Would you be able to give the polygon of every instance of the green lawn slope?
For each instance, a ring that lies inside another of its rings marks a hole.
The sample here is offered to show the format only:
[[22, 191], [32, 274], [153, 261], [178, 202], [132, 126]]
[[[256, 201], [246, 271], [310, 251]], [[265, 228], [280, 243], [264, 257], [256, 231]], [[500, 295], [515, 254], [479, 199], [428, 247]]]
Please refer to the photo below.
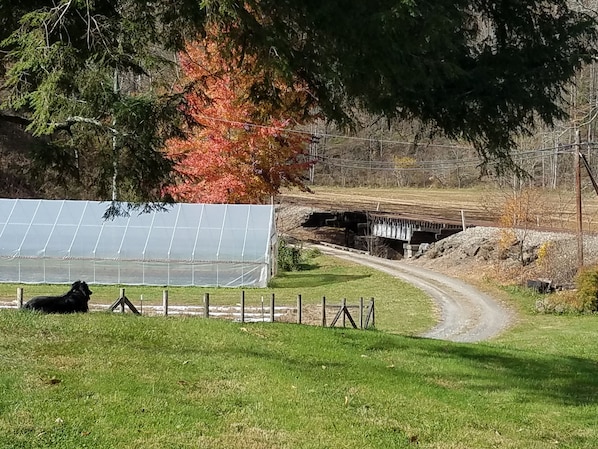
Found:
[[[417, 338], [412, 335], [421, 325], [414, 316], [420, 300], [413, 301], [401, 283], [401, 294], [387, 301], [384, 329], [366, 331], [280, 323], [244, 323], [193, 317], [167, 317], [97, 312], [81, 315], [44, 315], [16, 310], [0, 310], [0, 448], [59, 448], [63, 449], [178, 448], [444, 448], [598, 448], [598, 316], [536, 315], [531, 312], [534, 297], [521, 292], [511, 292], [509, 297], [521, 314], [515, 327], [495, 341], [475, 344], [461, 344]], [[319, 260], [308, 283], [302, 272], [289, 274], [285, 282], [302, 281], [316, 289], [318, 269], [325, 276], [338, 269], [337, 276], [354, 276], [337, 283], [337, 295], [359, 294], [359, 283], [380, 275], [384, 288], [390, 288], [396, 280], [379, 273], [360, 272], [361, 267]]]

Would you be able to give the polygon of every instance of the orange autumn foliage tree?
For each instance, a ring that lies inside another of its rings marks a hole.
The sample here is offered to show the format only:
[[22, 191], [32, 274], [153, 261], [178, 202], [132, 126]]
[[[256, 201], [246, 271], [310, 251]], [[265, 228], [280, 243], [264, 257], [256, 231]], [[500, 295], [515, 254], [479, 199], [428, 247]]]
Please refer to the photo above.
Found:
[[168, 142], [167, 148], [168, 154], [175, 162], [175, 171], [180, 181], [167, 191], [176, 201], [216, 203], [258, 203], [266, 201], [283, 187], [295, 186], [308, 191], [304, 183], [305, 173], [312, 163], [306, 155], [309, 139], [309, 135], [293, 131], [293, 127], [302, 123], [308, 95], [304, 89], [286, 87], [280, 83], [275, 87], [283, 92], [281, 104], [260, 104], [248, 95], [255, 83], [255, 77], [264, 76], [249, 59], [237, 58], [237, 67], [233, 68], [218, 56], [215, 45], [202, 42], [188, 47], [186, 53], [181, 56], [181, 65], [187, 78], [195, 87], [186, 96], [188, 111], [198, 125], [186, 139], [174, 139]]

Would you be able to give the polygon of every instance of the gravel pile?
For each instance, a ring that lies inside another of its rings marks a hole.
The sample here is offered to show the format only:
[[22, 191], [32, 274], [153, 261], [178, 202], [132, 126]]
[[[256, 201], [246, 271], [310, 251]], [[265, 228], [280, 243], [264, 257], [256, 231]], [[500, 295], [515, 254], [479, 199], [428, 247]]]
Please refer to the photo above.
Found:
[[277, 205], [276, 208], [276, 223], [278, 232], [282, 234], [291, 233], [301, 228], [303, 224], [316, 209], [304, 206], [288, 205], [283, 206]]
[[[498, 241], [506, 230], [496, 227], [482, 227], [478, 226], [469, 228], [466, 230], [453, 235], [440, 242], [441, 244], [451, 242], [451, 244], [468, 244], [473, 241]], [[524, 240], [525, 246], [530, 247], [536, 247], [548, 241], [556, 241], [572, 239], [574, 236], [568, 233], [556, 232], [545, 232], [529, 230], [516, 230], [512, 231], [516, 237]]]
[[[507, 281], [509, 277], [519, 281], [525, 278], [539, 278], [551, 280], [555, 284], [568, 286], [572, 284], [577, 268], [577, 239], [574, 234], [563, 232], [549, 232], [519, 229], [515, 230], [492, 227], [473, 227], [444, 239], [429, 246], [419, 257], [421, 263], [454, 272], [463, 271], [486, 273], [490, 271], [502, 276]], [[587, 234], [584, 238], [584, 265], [596, 264], [598, 260], [598, 236]]]

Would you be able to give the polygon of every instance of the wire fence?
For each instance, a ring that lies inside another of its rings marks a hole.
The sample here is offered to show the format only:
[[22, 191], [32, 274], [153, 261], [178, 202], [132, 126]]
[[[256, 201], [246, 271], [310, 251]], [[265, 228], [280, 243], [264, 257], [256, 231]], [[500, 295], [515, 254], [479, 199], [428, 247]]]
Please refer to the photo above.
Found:
[[[356, 329], [370, 329], [375, 327], [375, 299], [361, 297], [354, 303], [349, 303], [345, 297], [338, 302], [329, 302], [326, 296], [322, 297], [319, 304], [305, 304], [303, 296], [298, 293], [296, 304], [277, 304], [275, 292], [267, 300], [261, 294], [261, 304], [257, 305], [248, 305], [246, 290], [241, 291], [238, 303], [227, 305], [215, 305], [210, 303], [213, 297], [210, 293], [204, 293], [202, 305], [176, 305], [171, 303], [172, 298], [166, 288], [162, 293], [162, 305], [144, 304], [142, 296], [136, 305], [127, 297], [125, 288], [120, 288], [119, 296], [111, 305], [94, 303], [89, 304], [90, 310], [96, 312], [128, 313], [136, 315], [155, 316], [195, 316], [205, 318], [217, 318], [226, 319], [242, 323], [263, 322], [293, 322], [298, 324], [319, 325], [323, 327], [346, 327], [350, 326]], [[24, 300], [24, 288], [18, 287], [15, 301], [0, 303], [0, 308], [23, 308]]]

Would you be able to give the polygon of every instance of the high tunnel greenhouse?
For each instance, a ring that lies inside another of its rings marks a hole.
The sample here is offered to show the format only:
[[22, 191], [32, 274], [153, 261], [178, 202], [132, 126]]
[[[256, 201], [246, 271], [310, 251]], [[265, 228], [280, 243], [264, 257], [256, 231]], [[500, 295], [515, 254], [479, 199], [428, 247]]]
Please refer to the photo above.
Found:
[[23, 283], [70, 283], [78, 279], [97, 284], [188, 286], [265, 287], [277, 268], [277, 240], [273, 205], [175, 204], [163, 210], [140, 214], [134, 211], [128, 216], [105, 220], [103, 216], [109, 204], [91, 201], [56, 200], [0, 199], [0, 282]]

